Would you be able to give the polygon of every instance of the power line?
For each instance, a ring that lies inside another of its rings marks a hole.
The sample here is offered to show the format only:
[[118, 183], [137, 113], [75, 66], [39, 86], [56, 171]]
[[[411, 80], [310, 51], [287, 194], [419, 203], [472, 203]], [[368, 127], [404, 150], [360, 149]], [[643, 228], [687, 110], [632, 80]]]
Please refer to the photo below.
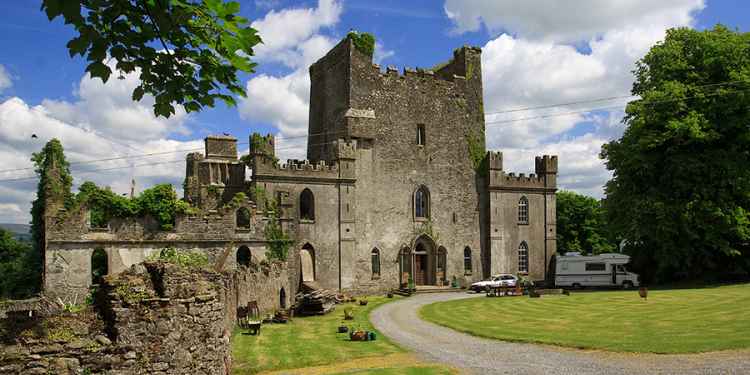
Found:
[[[185, 162], [184, 158], [179, 160], [176, 160], [161, 162], [138, 164], [140, 165], [119, 166], [121, 167], [104, 168], [89, 170], [77, 170], [71, 171], [71, 174], [75, 172], [76, 175], [93, 173], [98, 172], [114, 170], [125, 169], [137, 167], [151, 166], [155, 165], [172, 164], [181, 162]], [[36, 179], [39, 177], [35, 175], [36, 176], [32, 176], [17, 178], [5, 179], [1, 179], [0, 182], [19, 181]]]
[[[633, 95], [617, 96], [579, 101], [512, 109], [490, 112], [486, 112], [485, 115], [489, 115], [543, 109], [598, 102], [636, 97]], [[583, 110], [559, 113], [554, 113], [528, 117], [494, 121], [485, 121], [485, 124], [502, 124], [555, 117], [586, 113], [595, 111], [615, 109], [619, 109], [628, 104], [594, 108]], [[186, 152], [200, 151], [204, 148], [194, 148], [170, 151], [149, 153], [116, 157], [100, 159], [96, 159], [70, 162], [69, 165], [77, 165], [110, 161], [118, 160], [143, 158], [161, 155]], [[275, 140], [280, 141], [305, 138], [312, 136], [328, 134], [334, 134], [337, 132], [320, 132], [299, 136], [275, 137]], [[647, 105], [692, 99], [699, 96], [652, 101], [640, 101]], [[741, 83], [745, 83], [745, 81], [734, 81], [696, 86], [693, 87], [708, 87], [730, 85]], [[702, 97], [707, 97], [747, 91], [748, 89], [702, 95]], [[3, 173], [26, 170], [31, 170], [35, 167], [19, 168], [0, 170], [0, 173]], [[277, 151], [282, 150], [294, 149], [298, 146], [290, 146], [286, 147], [276, 148]], [[307, 146], [314, 146], [328, 144], [327, 143], [309, 144]], [[96, 135], [115, 143], [114, 141], [97, 134]], [[237, 145], [244, 145], [249, 144], [249, 142], [242, 142]]]

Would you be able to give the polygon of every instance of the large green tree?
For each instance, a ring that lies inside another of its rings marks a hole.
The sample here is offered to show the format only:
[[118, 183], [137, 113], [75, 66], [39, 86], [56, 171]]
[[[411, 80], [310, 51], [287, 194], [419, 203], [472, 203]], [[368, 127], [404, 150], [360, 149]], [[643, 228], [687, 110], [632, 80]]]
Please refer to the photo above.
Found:
[[31, 244], [27, 242], [21, 242], [14, 239], [11, 233], [3, 229], [0, 229], [0, 276], [0, 299], [11, 299], [24, 298], [28, 297], [38, 290], [38, 273], [31, 272], [36, 268], [38, 260], [33, 252]]
[[669, 30], [664, 41], [654, 46], [644, 58], [637, 63], [632, 93], [641, 97], [627, 105], [624, 122], [627, 127], [622, 137], [603, 146], [602, 155], [614, 176], [606, 185], [606, 207], [612, 227], [628, 241], [626, 251], [634, 255], [634, 263], [647, 275], [655, 274], [658, 280], [668, 280], [677, 276], [702, 277], [706, 275], [748, 271], [748, 259], [750, 255], [750, 178], [750, 34], [733, 31], [720, 25], [711, 30], [699, 31], [683, 28]]
[[577, 252], [597, 254], [617, 251], [617, 247], [615, 241], [609, 238], [605, 214], [598, 199], [568, 191], [561, 191], [556, 194], [557, 206], [557, 234], [558, 252]]
[[218, 0], [42, 0], [42, 7], [51, 21], [60, 16], [78, 32], [78, 36], [70, 40], [67, 45], [71, 56], [82, 55], [89, 61], [86, 71], [106, 82], [114, 71], [107, 61], [115, 60], [114, 68], [121, 73], [138, 72], [141, 81], [132, 94], [133, 100], [139, 101], [145, 93], [155, 97], [154, 110], [155, 115], [168, 117], [175, 112], [175, 105], [183, 105], [187, 112], [198, 111], [205, 106], [213, 107], [216, 100], [221, 100], [230, 105], [236, 105], [233, 95], [245, 96], [244, 88], [238, 80], [238, 71], [251, 73], [256, 65], [249, 58], [253, 53], [253, 47], [261, 42], [256, 30], [250, 27], [247, 19], [238, 15], [240, 8], [239, 2]]

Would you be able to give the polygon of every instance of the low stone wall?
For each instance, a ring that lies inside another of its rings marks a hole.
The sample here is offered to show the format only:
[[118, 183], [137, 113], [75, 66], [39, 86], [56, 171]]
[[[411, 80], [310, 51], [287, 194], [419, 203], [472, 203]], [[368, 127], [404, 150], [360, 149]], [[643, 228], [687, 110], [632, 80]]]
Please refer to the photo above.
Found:
[[[279, 289], [288, 287], [287, 266], [282, 262], [220, 273], [207, 270], [185, 269], [175, 265], [161, 262], [148, 262], [136, 265], [119, 275], [107, 277], [95, 298], [96, 308], [89, 306], [82, 311], [39, 317], [10, 312], [0, 327], [0, 374], [184, 374], [229, 374], [231, 369], [230, 335], [236, 319], [237, 306], [251, 300], [257, 301], [261, 310], [269, 312], [280, 308]], [[287, 303], [291, 305], [291, 296], [287, 296]]]

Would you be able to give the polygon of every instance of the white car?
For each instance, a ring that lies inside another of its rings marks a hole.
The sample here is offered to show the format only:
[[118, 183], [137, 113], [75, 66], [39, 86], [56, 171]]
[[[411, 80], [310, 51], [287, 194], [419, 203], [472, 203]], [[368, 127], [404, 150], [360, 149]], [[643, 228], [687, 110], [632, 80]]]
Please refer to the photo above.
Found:
[[508, 287], [515, 287], [517, 282], [517, 277], [511, 274], [500, 274], [492, 276], [489, 280], [485, 280], [473, 283], [469, 288], [469, 290], [479, 293], [485, 291], [489, 287], [499, 287], [503, 286]]

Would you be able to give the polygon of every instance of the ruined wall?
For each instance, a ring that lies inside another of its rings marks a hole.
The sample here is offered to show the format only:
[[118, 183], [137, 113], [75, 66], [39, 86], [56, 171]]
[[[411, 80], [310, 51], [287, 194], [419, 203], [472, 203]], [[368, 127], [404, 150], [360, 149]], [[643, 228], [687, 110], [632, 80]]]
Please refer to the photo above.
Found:
[[97, 299], [98, 315], [91, 307], [76, 313], [60, 313], [40, 318], [29, 318], [25, 312], [0, 321], [0, 374], [144, 374], [229, 374], [231, 367], [230, 333], [236, 320], [237, 305], [255, 299], [264, 313], [279, 310], [280, 301], [278, 291], [282, 288], [288, 288], [285, 263], [278, 263], [221, 273], [206, 270], [188, 269], [161, 262], [152, 262], [136, 266], [119, 275], [106, 278]]

